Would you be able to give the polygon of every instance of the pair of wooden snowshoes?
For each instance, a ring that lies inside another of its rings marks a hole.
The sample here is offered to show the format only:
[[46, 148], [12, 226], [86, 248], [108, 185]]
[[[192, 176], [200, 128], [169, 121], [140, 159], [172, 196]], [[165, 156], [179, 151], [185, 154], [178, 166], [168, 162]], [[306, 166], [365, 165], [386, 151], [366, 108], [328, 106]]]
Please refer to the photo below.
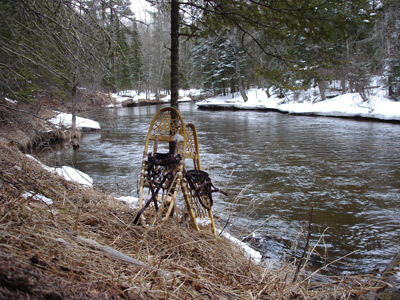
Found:
[[[217, 192], [226, 193], [214, 187], [207, 172], [201, 170], [197, 133], [194, 125], [190, 123], [185, 124], [178, 110], [171, 107], [166, 107], [157, 112], [152, 121], [146, 138], [141, 170], [139, 193], [139, 210], [134, 220], [134, 224], [147, 224], [151, 225], [167, 221], [171, 217], [175, 217], [178, 223], [190, 218], [190, 222], [196, 230], [207, 228], [216, 234], [215, 225], [211, 208], [213, 204], [212, 193]], [[178, 205], [177, 198], [179, 190], [182, 190], [184, 201], [183, 207]], [[191, 170], [186, 169], [191, 166]]]

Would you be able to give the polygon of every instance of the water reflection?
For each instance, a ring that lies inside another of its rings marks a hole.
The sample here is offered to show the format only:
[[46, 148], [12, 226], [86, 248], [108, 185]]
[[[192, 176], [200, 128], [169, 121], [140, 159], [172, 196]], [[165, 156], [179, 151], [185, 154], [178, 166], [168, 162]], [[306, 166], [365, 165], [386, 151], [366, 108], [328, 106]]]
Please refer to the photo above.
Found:
[[[330, 272], [370, 271], [377, 265], [381, 270], [399, 249], [400, 224], [399, 220], [400, 208], [400, 125], [375, 122], [366, 122], [329, 118], [309, 117], [246, 111], [198, 111], [194, 105], [184, 104], [180, 108], [184, 121], [195, 123], [199, 136], [202, 166], [210, 172], [216, 186], [227, 189], [231, 197], [217, 197], [215, 210], [226, 214], [227, 202], [235, 203], [234, 208], [239, 224], [253, 228], [259, 225], [257, 245], [268, 252], [267, 256], [281, 256], [289, 251], [291, 241], [295, 240], [308, 218], [310, 207], [314, 207], [313, 221], [314, 228], [313, 243], [320, 237], [315, 233], [324, 232], [324, 246], [317, 249], [323, 254], [325, 247], [328, 251], [328, 262], [354, 251], [360, 251], [330, 268]], [[78, 152], [67, 151], [54, 153], [50, 158], [54, 163], [65, 162], [90, 175], [99, 189], [122, 194], [136, 195], [137, 185], [145, 138], [151, 120], [159, 107], [158, 106], [127, 108], [105, 111], [92, 117], [101, 123], [102, 132], [85, 134]], [[319, 257], [313, 261], [317, 267]]]

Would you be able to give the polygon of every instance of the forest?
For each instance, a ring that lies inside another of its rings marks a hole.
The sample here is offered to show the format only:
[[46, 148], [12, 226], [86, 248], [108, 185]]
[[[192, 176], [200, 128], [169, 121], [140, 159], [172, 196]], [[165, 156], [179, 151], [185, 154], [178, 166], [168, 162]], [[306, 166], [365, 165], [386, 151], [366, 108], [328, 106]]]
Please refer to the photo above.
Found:
[[131, 8], [137, 1], [121, 0], [55, 0], [0, 0], [0, 96], [27, 101], [57, 98], [67, 101], [74, 100], [78, 88], [107, 92], [130, 90], [149, 93], [174, 95], [175, 90], [195, 88], [214, 95], [240, 92], [246, 102], [245, 90], [255, 86], [265, 88], [268, 94], [318, 87], [322, 101], [327, 97], [326, 92], [330, 81], [341, 82], [338, 92], [357, 92], [368, 102], [368, 89], [377, 84], [385, 87], [389, 98], [400, 101], [400, 2], [395, 0], [346, 0], [332, 1], [318, 0], [302, 1], [292, 0], [284, 1], [232, 0], [214, 1], [210, 0], [194, 1], [160, 0], [147, 2], [152, 5], [149, 23], [137, 19]]

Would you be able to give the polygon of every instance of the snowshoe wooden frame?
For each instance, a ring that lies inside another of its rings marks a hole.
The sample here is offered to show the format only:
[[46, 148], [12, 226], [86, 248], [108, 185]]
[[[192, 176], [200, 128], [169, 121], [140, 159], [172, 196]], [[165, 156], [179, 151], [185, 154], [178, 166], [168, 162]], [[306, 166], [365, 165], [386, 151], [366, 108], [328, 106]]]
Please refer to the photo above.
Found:
[[190, 123], [187, 123], [185, 129], [186, 127], [186, 134], [187, 138], [186, 145], [185, 158], [194, 160], [193, 161], [194, 170], [195, 169], [201, 169], [200, 163], [199, 148], [197, 131], [194, 124]]
[[[143, 216], [146, 223], [152, 225], [157, 222], [166, 222], [174, 211], [178, 219], [178, 211], [176, 203], [176, 199], [182, 178], [182, 174], [184, 166], [184, 154], [186, 147], [186, 135], [184, 122], [179, 112], [175, 108], [169, 107], [165, 107], [158, 111], [152, 121], [146, 137], [145, 146], [142, 162], [139, 190], [139, 214], [135, 220], [135, 223], [143, 223]], [[149, 170], [150, 164], [149, 159], [151, 155], [155, 155], [160, 151], [165, 151], [169, 150], [164, 154], [175, 155], [180, 158], [178, 164], [168, 165], [157, 165], [155, 172], [165, 175], [168, 173], [168, 177], [167, 182], [159, 182], [157, 187], [151, 186]], [[146, 205], [147, 209], [141, 211]], [[171, 144], [175, 146], [171, 150]], [[160, 149], [163, 145], [165, 149]]]
[[[212, 205], [208, 193], [202, 193], [198, 194], [195, 189], [199, 187], [199, 183], [193, 182], [189, 183], [187, 178], [184, 175], [181, 182], [181, 186], [187, 207], [193, 210], [193, 216], [191, 216], [193, 226], [198, 230], [202, 227], [211, 227], [211, 231], [216, 234], [215, 225], [211, 207]], [[187, 139], [186, 143], [185, 160], [189, 159], [193, 161], [193, 170], [201, 170], [199, 148], [197, 131], [193, 123], [186, 123], [186, 135]], [[204, 207], [199, 200], [200, 200], [208, 207]], [[198, 221], [201, 221], [199, 227]], [[185, 163], [187, 168], [186, 161]]]

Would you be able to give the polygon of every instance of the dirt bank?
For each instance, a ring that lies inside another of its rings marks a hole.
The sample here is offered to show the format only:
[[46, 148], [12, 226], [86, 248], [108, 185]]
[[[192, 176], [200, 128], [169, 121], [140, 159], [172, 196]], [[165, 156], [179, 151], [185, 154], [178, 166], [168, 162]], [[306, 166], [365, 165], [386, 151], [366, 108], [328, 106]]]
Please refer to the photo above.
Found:
[[[0, 138], [5, 142], [16, 146], [21, 150], [25, 152], [31, 152], [35, 150], [50, 147], [54, 144], [68, 142], [70, 138], [70, 132], [64, 128], [60, 129], [45, 121], [56, 115], [57, 112], [71, 112], [71, 101], [67, 102], [55, 99], [42, 98], [33, 103], [28, 103], [19, 101], [0, 99]], [[107, 95], [93, 91], [85, 91], [78, 91], [76, 110], [77, 114], [100, 109], [111, 102]]]

